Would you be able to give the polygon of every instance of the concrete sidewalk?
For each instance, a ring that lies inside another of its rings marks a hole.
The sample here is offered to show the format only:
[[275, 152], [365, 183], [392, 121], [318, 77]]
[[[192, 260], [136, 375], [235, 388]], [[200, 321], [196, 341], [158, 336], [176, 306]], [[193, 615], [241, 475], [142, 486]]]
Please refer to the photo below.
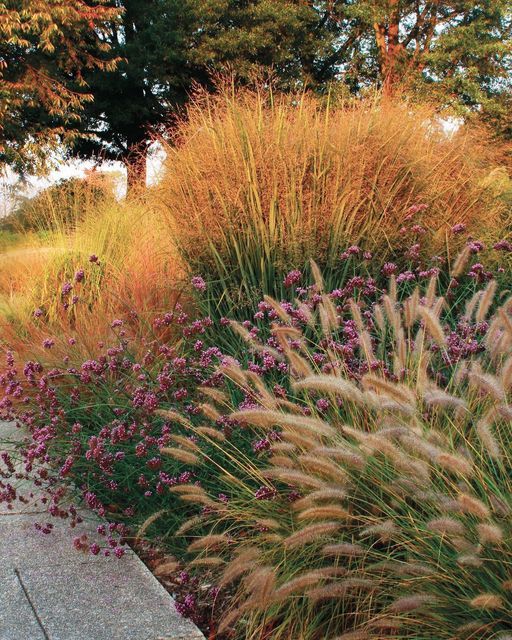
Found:
[[[7, 510], [0, 502], [0, 640], [199, 640], [205, 638], [192, 623], [184, 619], [176, 612], [173, 600], [134, 553], [130, 551], [121, 559], [81, 554], [72, 547], [72, 533], [66, 523], [49, 517], [34, 502]], [[16, 438], [16, 431], [12, 424], [0, 423], [0, 450], [5, 449], [3, 441]], [[91, 542], [100, 541], [92, 513], [89, 523], [81, 526], [80, 533], [86, 533]], [[47, 535], [37, 531], [34, 524], [49, 522], [54, 525], [52, 533]]]

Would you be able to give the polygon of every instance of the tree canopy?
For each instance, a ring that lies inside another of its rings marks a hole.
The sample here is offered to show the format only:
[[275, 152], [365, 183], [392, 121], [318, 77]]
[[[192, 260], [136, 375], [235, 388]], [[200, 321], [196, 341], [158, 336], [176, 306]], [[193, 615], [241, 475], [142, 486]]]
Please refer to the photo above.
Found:
[[508, 0], [332, 0], [322, 3], [311, 2], [311, 6], [319, 12], [319, 19], [338, 41], [332, 62], [339, 66], [339, 77], [356, 92], [366, 85], [376, 84], [391, 92], [399, 86], [443, 105], [451, 105], [461, 112], [469, 108], [496, 108], [496, 103], [510, 94], [512, 63], [512, 3]]
[[93, 96], [88, 90], [84, 73], [96, 68], [105, 72], [114, 70], [116, 59], [109, 55], [109, 46], [103, 37], [105, 25], [118, 19], [119, 8], [107, 6], [102, 0], [87, 2], [80, 0], [0, 0], [0, 161], [21, 168], [36, 158], [42, 142], [46, 145], [58, 136], [65, 140], [72, 139], [76, 133], [76, 126], [85, 103], [93, 100]]
[[427, 97], [467, 115], [472, 109], [484, 110], [498, 119], [506, 114], [505, 101], [510, 90], [512, 3], [508, 0], [272, 0], [116, 0], [124, 9], [122, 24], [111, 26], [107, 40], [117, 55], [125, 59], [113, 74], [94, 72], [90, 81], [96, 100], [86, 108], [85, 129], [96, 136], [81, 148], [84, 153], [99, 151], [108, 157], [128, 158], [147, 138], [147, 130], [166, 122], [187, 99], [193, 83], [209, 86], [212, 72], [235, 71], [239, 80], [245, 82], [262, 69], [272, 70], [280, 88], [305, 87], [322, 90], [335, 79], [354, 95], [376, 85], [390, 94], [400, 87], [420, 98]]
[[[0, 90], [4, 98], [0, 118], [12, 157], [24, 143], [50, 128], [74, 140], [76, 154], [124, 160], [129, 166], [147, 146], [149, 132], [171, 124], [196, 84], [213, 89], [212, 77], [219, 73], [234, 73], [239, 82], [247, 83], [263, 73], [272, 74], [277, 87], [286, 90], [302, 87], [324, 92], [333, 81], [353, 96], [378, 86], [387, 96], [401, 90], [417, 98], [432, 100], [458, 114], [482, 117], [502, 135], [510, 133], [510, 115], [512, 51], [512, 0], [109, 0], [85, 2], [81, 0], [0, 0], [0, 34], [5, 36], [0, 48]], [[77, 127], [83, 136], [76, 140]]]
[[168, 124], [188, 99], [194, 84], [213, 88], [212, 77], [215, 73], [228, 70], [235, 72], [239, 81], [245, 82], [263, 69], [273, 72], [282, 87], [292, 87], [303, 75], [303, 60], [317, 56], [321, 45], [314, 33], [316, 14], [305, 3], [286, 0], [260, 0], [253, 2], [221, 0], [115, 0], [124, 9], [122, 24], [112, 24], [106, 39], [113, 52], [123, 60], [114, 73], [105, 74], [99, 70], [90, 73], [87, 78], [96, 99], [86, 107], [83, 122], [84, 131], [95, 135], [82, 141], [77, 150], [84, 155], [99, 153], [104, 157], [131, 160], [141, 152], [148, 137], [148, 129], [156, 129], [163, 124]]

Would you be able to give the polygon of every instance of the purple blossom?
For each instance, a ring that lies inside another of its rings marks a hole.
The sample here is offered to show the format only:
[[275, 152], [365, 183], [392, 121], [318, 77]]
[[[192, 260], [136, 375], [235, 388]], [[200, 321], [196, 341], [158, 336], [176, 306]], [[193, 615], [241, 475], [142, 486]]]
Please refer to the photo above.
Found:
[[175, 607], [178, 613], [184, 617], [191, 617], [195, 614], [197, 606], [196, 597], [194, 594], [187, 594], [184, 599], [180, 602], [175, 602]]
[[492, 279], [493, 276], [491, 272], [485, 270], [483, 264], [479, 263], [474, 263], [471, 267], [467, 275], [471, 278], [475, 279], [478, 282], [485, 282]]
[[73, 285], [69, 282], [65, 282], [62, 286], [61, 290], [62, 296], [67, 296], [72, 291], [73, 287]]
[[415, 204], [409, 207], [407, 211], [408, 216], [407, 214], [406, 220], [410, 219], [412, 216], [419, 212], [426, 210], [429, 206], [425, 203], [420, 203], [422, 204]]
[[409, 249], [407, 253], [407, 257], [412, 260], [418, 260], [420, 256], [420, 244], [417, 243], [412, 245]]
[[418, 272], [418, 276], [421, 278], [428, 278], [433, 277], [439, 275], [440, 271], [441, 270], [437, 267], [431, 267], [430, 269], [421, 271]]
[[478, 253], [484, 249], [485, 247], [484, 243], [480, 241], [476, 240], [472, 240], [467, 243], [467, 245], [471, 253], [475, 254]]
[[271, 445], [271, 444], [268, 438], [263, 438], [252, 443], [252, 448], [254, 452], [259, 453], [266, 450], [270, 449]]
[[200, 276], [195, 276], [191, 279], [191, 283], [193, 287], [197, 290], [201, 292], [205, 291], [207, 287], [207, 285], [204, 279]]
[[415, 280], [416, 276], [415, 275], [412, 271], [408, 270], [407, 271], [400, 273], [397, 277], [397, 282], [398, 284]]
[[271, 500], [275, 499], [277, 495], [277, 491], [275, 488], [271, 488], [266, 486], [262, 486], [255, 492], [254, 497], [258, 500]]
[[507, 240], [503, 239], [493, 245], [494, 250], [499, 250], [503, 251], [512, 252], [512, 243]]
[[283, 281], [284, 286], [286, 287], [290, 287], [297, 283], [301, 280], [302, 276], [302, 275], [301, 271], [297, 270], [291, 270], [286, 276]]
[[382, 269], [382, 273], [386, 276], [388, 277], [397, 272], [397, 265], [391, 262], [387, 262], [383, 265]]
[[321, 398], [316, 401], [316, 407], [319, 411], [323, 412], [328, 410], [330, 406], [330, 404], [328, 400], [324, 398]]

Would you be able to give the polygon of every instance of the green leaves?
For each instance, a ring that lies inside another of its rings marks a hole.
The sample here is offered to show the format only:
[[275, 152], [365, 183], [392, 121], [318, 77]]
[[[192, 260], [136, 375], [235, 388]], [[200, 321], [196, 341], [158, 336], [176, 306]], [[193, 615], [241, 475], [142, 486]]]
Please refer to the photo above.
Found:
[[27, 143], [35, 137], [48, 141], [47, 131], [75, 145], [77, 128], [83, 136], [76, 147], [76, 153], [87, 156], [100, 153], [107, 158], [128, 160], [146, 147], [149, 136], [172, 124], [198, 85], [214, 91], [217, 74], [232, 74], [238, 83], [246, 85], [272, 77], [275, 87], [285, 91], [308, 88], [324, 93], [333, 82], [338, 84], [340, 94], [362, 94], [371, 87], [383, 88], [386, 93], [404, 92], [419, 100], [428, 100], [460, 116], [484, 118], [502, 136], [510, 135], [510, 72], [512, 68], [512, 0], [315, 0], [131, 0], [77, 1], [10, 0], [0, 5], [0, 59], [7, 62], [0, 70], [0, 90], [4, 104], [0, 109], [0, 145], [4, 139], [3, 160], [22, 165]]
[[102, 1], [84, 2], [77, 0], [9, 0], [0, 4], [0, 94], [2, 98], [0, 109], [0, 163], [7, 163], [21, 169], [31, 166], [60, 138], [71, 141], [76, 134], [76, 123], [86, 102], [92, 100], [83, 76], [84, 69], [111, 70], [117, 61], [110, 55], [103, 39], [107, 22], [115, 21], [119, 15], [119, 8], [108, 8]]

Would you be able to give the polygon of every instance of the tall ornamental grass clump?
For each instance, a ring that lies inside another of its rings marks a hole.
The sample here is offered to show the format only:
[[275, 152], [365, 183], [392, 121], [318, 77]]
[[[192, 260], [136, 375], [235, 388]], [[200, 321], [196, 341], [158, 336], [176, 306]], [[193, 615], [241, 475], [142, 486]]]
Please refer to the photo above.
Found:
[[[267, 297], [265, 311], [273, 320], [270, 337], [265, 340], [247, 327], [234, 325], [254, 353], [282, 364], [289, 377], [282, 385], [268, 384], [266, 372], [231, 361], [223, 365], [224, 376], [243, 394], [244, 403], [233, 405], [230, 394], [205, 389], [204, 413], [221, 425], [228, 423], [255, 434], [254, 456], [246, 455], [223, 432], [190, 426], [190, 439], [162, 451], [176, 458], [187, 455], [199, 471], [203, 466], [218, 476], [215, 494], [199, 482], [171, 487], [171, 492], [200, 507], [200, 513], [182, 525], [178, 533], [187, 536], [193, 567], [216, 568], [220, 588], [233, 590], [229, 612], [219, 620], [218, 632], [245, 639], [360, 640], [394, 637], [415, 639], [510, 638], [512, 631], [512, 332], [512, 301], [495, 300], [496, 282], [491, 281], [474, 295], [455, 319], [449, 314], [446, 299], [437, 293], [437, 275], [399, 303], [395, 280], [379, 302], [368, 307], [353, 297], [341, 308], [326, 290], [315, 266], [316, 282], [306, 299], [296, 305], [278, 303]], [[211, 454], [212, 445], [221, 448], [229, 469]]]
[[122, 200], [117, 199], [112, 188], [92, 180], [52, 187], [24, 206], [22, 222], [27, 229], [23, 246], [0, 255], [0, 320], [3, 342], [19, 353], [41, 357], [44, 352], [40, 346], [46, 337], [62, 344], [60, 355], [65, 352], [68, 339], [72, 336], [82, 347], [82, 355], [98, 353], [97, 343], [109, 337], [111, 319], [122, 317], [126, 320], [135, 316], [151, 325], [152, 318], [173, 305], [179, 294], [180, 269], [175, 250], [163, 229], [162, 220], [142, 196]]
[[209, 301], [212, 314], [245, 316], [264, 293], [281, 298], [283, 277], [289, 270], [305, 268], [312, 256], [322, 268], [326, 281], [339, 281], [339, 256], [351, 245], [358, 245], [363, 251], [372, 252], [380, 261], [391, 260], [397, 247], [403, 246], [403, 226], [413, 218], [417, 239], [428, 231], [430, 240], [421, 249], [427, 257], [443, 250], [446, 230], [456, 224], [466, 224], [472, 233], [492, 237], [496, 229], [504, 230], [508, 211], [501, 197], [502, 173], [495, 171], [494, 152], [482, 133], [462, 128], [447, 134], [432, 109], [397, 102], [384, 103], [376, 99], [338, 103], [309, 95], [277, 96], [269, 92], [231, 91], [227, 88], [214, 97], [199, 93], [167, 148], [166, 172], [156, 194], [172, 235], [192, 275], [201, 275], [211, 284]]

